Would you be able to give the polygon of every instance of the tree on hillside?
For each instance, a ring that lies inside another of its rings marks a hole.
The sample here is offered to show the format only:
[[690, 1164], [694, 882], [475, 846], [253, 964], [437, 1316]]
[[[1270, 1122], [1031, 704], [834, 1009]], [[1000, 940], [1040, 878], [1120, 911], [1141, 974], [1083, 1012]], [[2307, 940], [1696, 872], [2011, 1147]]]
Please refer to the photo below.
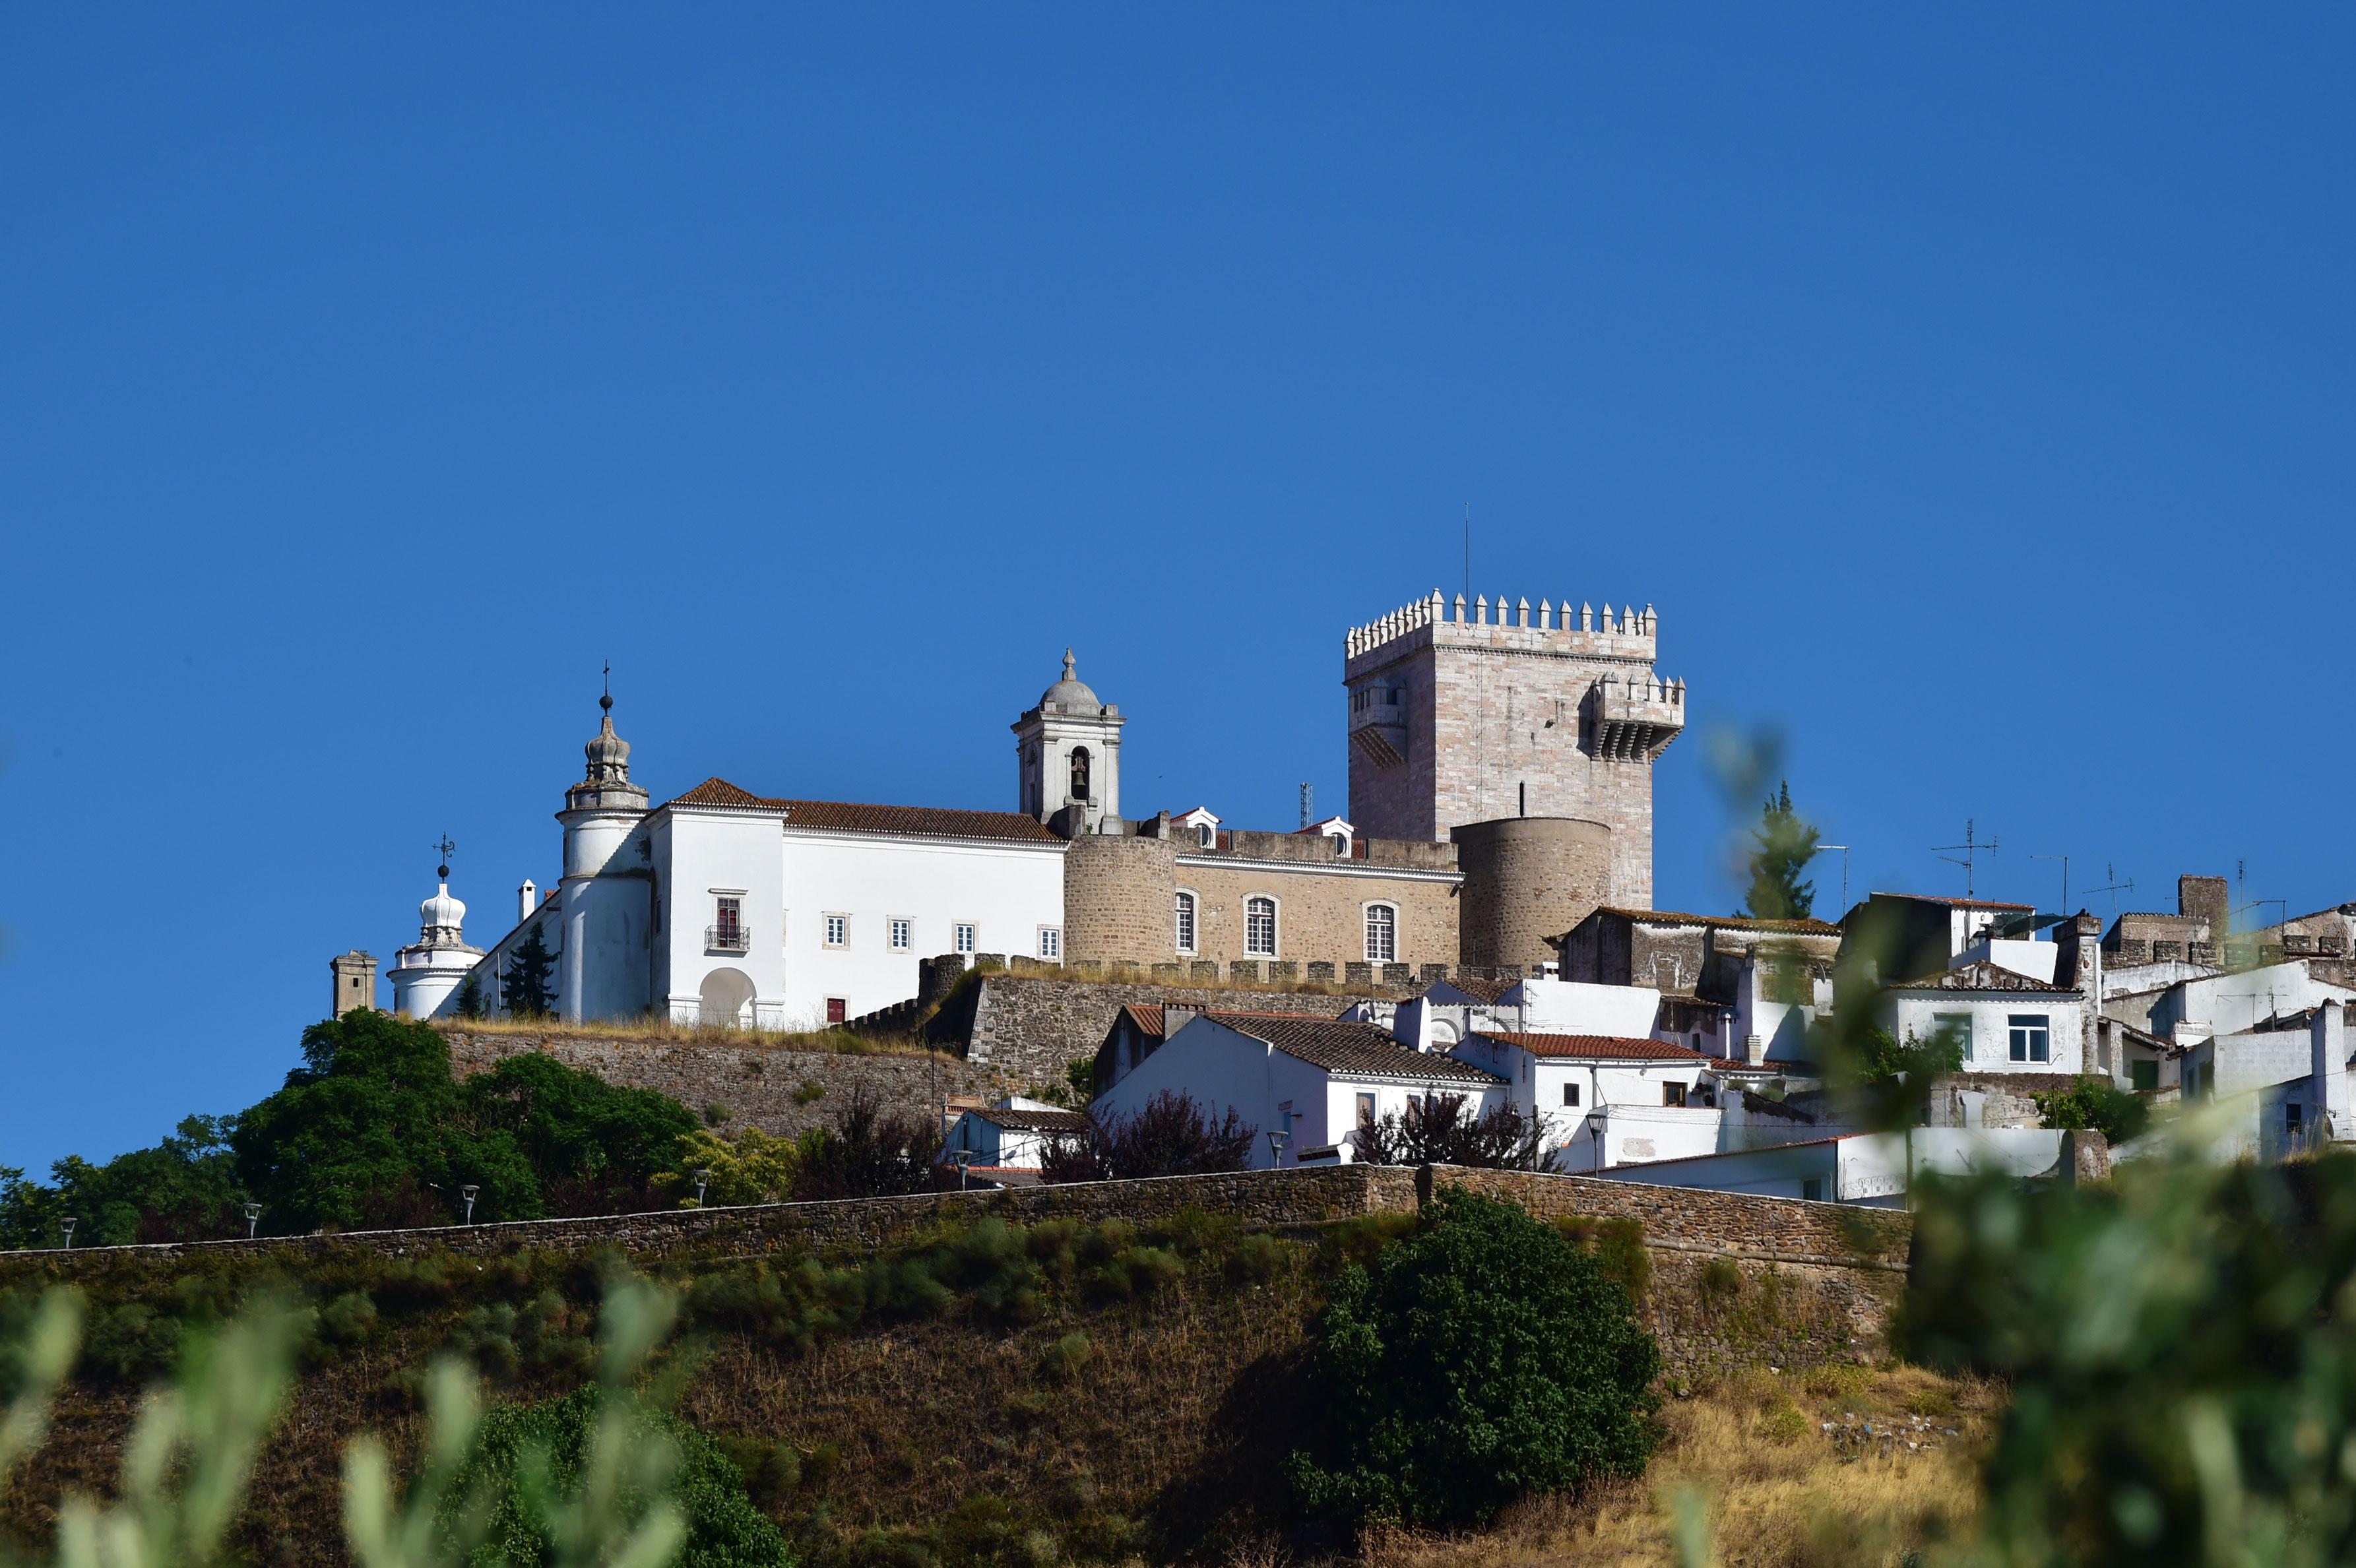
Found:
[[554, 955], [543, 942], [544, 923], [534, 924], [526, 938], [509, 956], [507, 972], [500, 981], [500, 998], [503, 1010], [511, 1017], [529, 1018], [543, 1017], [552, 1010], [554, 997], [552, 983]]
[[839, 1108], [831, 1124], [802, 1143], [792, 1194], [799, 1201], [905, 1195], [929, 1189], [943, 1140], [938, 1117], [929, 1112], [887, 1111], [862, 1085]]
[[1746, 903], [1740, 913], [1751, 918], [1778, 920], [1808, 918], [1813, 914], [1814, 883], [1802, 880], [1801, 873], [1817, 850], [1819, 830], [1798, 817], [1793, 806], [1787, 781], [1783, 781], [1776, 796], [1764, 803], [1762, 824], [1753, 830], [1754, 848], [1750, 857], [1751, 881]]
[[1053, 1142], [1043, 1154], [1043, 1178], [1050, 1183], [1240, 1171], [1249, 1167], [1257, 1132], [1231, 1105], [1223, 1118], [1215, 1118], [1190, 1096], [1164, 1089], [1130, 1116], [1091, 1111], [1086, 1133]]
[[591, 1073], [569, 1069], [545, 1054], [530, 1052], [506, 1059], [497, 1068], [466, 1080], [459, 1094], [462, 1122], [477, 1138], [507, 1137], [530, 1168], [540, 1185], [542, 1211], [549, 1215], [570, 1216], [649, 1211], [663, 1201], [651, 1187], [652, 1179], [678, 1159], [681, 1140], [697, 1129], [696, 1118], [682, 1104], [653, 1090], [616, 1086]]
[[1466, 1095], [1436, 1094], [1408, 1101], [1405, 1112], [1362, 1119], [1353, 1137], [1359, 1161], [1400, 1167], [1440, 1164], [1476, 1168], [1534, 1169], [1540, 1164], [1544, 1126], [1539, 1121], [1509, 1104], [1499, 1104], [1478, 1115], [1469, 1112]]
[[1328, 1296], [1313, 1368], [1318, 1450], [1293, 1454], [1289, 1468], [1301, 1499], [1312, 1511], [1348, 1522], [1381, 1516], [1425, 1525], [1483, 1520], [1524, 1494], [1568, 1491], [1599, 1477], [1642, 1474], [1651, 1448], [1652, 1383], [1661, 1366], [1656, 1343], [1636, 1322], [1628, 1295], [1583, 1248], [1519, 1208], [1443, 1188], [1414, 1232], [1387, 1244], [1369, 1265], [1346, 1267]]

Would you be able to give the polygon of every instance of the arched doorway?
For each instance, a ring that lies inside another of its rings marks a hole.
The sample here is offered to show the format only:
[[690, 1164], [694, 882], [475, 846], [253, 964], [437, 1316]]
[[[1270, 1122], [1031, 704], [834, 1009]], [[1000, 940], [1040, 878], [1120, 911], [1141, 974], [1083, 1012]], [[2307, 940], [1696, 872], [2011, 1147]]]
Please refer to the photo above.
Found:
[[725, 967], [711, 971], [700, 987], [700, 1020], [702, 1024], [748, 1029], [753, 1024], [755, 987], [750, 978], [738, 969]]

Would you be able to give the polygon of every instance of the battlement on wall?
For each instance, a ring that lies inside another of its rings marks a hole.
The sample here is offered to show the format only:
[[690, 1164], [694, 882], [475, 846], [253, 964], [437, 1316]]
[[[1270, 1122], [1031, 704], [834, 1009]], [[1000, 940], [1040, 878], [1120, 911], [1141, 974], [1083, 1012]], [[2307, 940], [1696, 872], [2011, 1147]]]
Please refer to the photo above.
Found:
[[1503, 651], [1653, 661], [1657, 650], [1657, 616], [1649, 603], [1640, 611], [1631, 604], [1616, 612], [1608, 602], [1599, 614], [1589, 603], [1552, 603], [1541, 598], [1534, 607], [1526, 596], [1510, 603], [1505, 596], [1447, 599], [1436, 589], [1432, 594], [1345, 633], [1345, 662], [1377, 653], [1397, 654], [1392, 645], [1411, 639], [1416, 645], [1493, 648]]

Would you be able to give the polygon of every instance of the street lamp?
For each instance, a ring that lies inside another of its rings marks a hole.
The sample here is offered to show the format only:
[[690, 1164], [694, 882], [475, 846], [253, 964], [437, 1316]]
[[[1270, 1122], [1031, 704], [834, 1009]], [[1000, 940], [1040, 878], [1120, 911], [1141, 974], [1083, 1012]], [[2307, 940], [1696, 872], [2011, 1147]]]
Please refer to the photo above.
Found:
[[59, 1222], [66, 1248], [70, 1250], [73, 1244], [73, 1234], [78, 1223], [78, 1217], [74, 1216], [61, 1217]]
[[263, 1209], [260, 1202], [247, 1202], [242, 1209], [249, 1226], [249, 1239], [253, 1239], [257, 1232], [259, 1217]]
[[1269, 1130], [1266, 1135], [1271, 1152], [1271, 1169], [1280, 1165], [1281, 1150], [1289, 1141], [1289, 1126], [1290, 1114], [1287, 1117], [1288, 1130]]
[[471, 1226], [471, 1213], [480, 1189], [477, 1184], [467, 1184], [461, 1187], [461, 1195], [465, 1204], [466, 1223]]
[[960, 1148], [951, 1152], [949, 1159], [959, 1170], [959, 1189], [961, 1192], [969, 1190], [968, 1175], [970, 1165], [976, 1157], [976, 1151], [969, 1148]]
[[701, 1208], [704, 1205], [705, 1193], [712, 1173], [708, 1168], [696, 1169], [692, 1174], [696, 1184], [696, 1207]]

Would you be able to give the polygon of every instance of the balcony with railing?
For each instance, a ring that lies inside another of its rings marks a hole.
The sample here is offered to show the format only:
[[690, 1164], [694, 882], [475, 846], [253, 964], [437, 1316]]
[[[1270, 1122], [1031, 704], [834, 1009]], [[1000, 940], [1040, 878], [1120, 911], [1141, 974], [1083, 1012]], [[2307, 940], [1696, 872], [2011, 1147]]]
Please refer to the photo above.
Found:
[[742, 924], [732, 923], [706, 927], [705, 951], [712, 953], [741, 955], [749, 953], [749, 928]]
[[1683, 681], [1664, 682], [1644, 675], [1620, 679], [1607, 674], [1597, 680], [1584, 699], [1585, 716], [1594, 755], [1610, 760], [1649, 760], [1658, 755], [1681, 732], [1685, 720], [1685, 688]]

